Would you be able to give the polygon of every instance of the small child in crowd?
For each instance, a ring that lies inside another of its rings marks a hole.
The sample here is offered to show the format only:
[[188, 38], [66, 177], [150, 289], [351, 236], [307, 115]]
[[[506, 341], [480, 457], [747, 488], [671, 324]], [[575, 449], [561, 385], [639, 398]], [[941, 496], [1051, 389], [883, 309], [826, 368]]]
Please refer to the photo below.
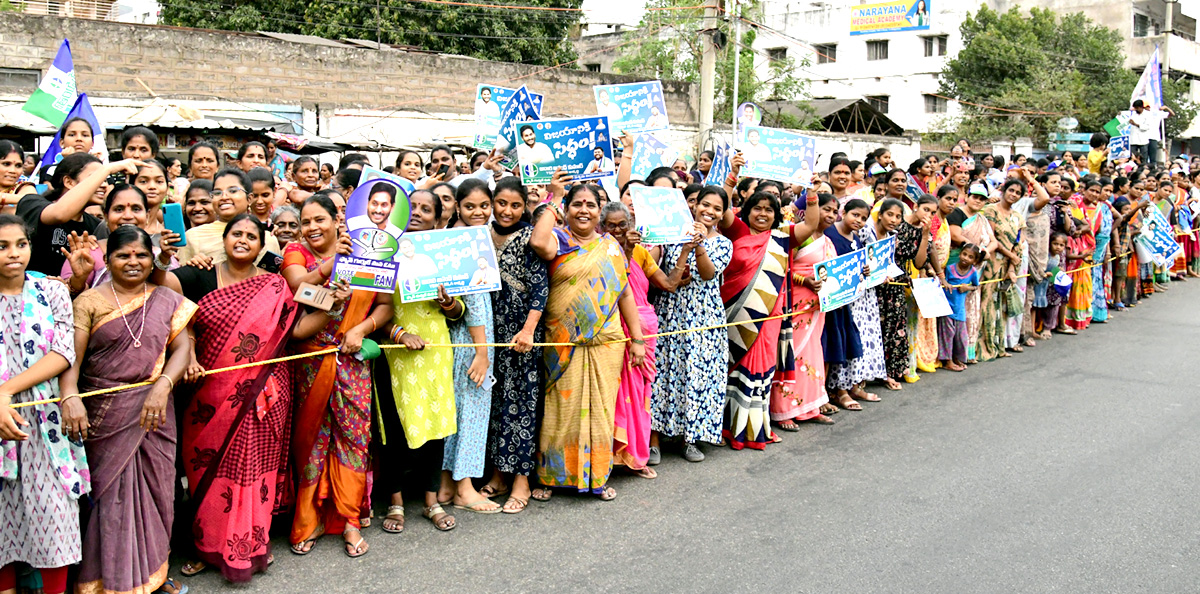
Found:
[[968, 358], [968, 330], [966, 308], [966, 293], [979, 289], [979, 273], [975, 266], [981, 255], [980, 247], [967, 243], [961, 249], [957, 263], [947, 267], [945, 277], [951, 288], [943, 290], [953, 311], [949, 316], [938, 317], [938, 358], [944, 368], [953, 371], [960, 372], [966, 369], [965, 362]]

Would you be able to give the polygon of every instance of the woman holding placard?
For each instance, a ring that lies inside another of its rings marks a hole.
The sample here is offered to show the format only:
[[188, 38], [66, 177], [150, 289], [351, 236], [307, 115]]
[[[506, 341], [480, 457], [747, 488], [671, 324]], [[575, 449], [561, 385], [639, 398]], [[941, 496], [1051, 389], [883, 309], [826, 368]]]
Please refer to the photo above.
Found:
[[[340, 352], [296, 361], [294, 383], [296, 409], [292, 437], [292, 455], [299, 474], [296, 490], [296, 512], [291, 531], [292, 552], [301, 556], [309, 553], [318, 538], [327, 533], [342, 533], [347, 556], [360, 557], [369, 551], [360, 531], [360, 517], [368, 496], [369, 444], [371, 432], [371, 377], [369, 365], [353, 355], [361, 350], [363, 338], [375, 328], [383, 327], [392, 316], [392, 305], [388, 294], [354, 290], [349, 300], [313, 320], [326, 322], [322, 325], [298, 324], [292, 337], [304, 341], [296, 347], [299, 352], [314, 352], [341, 344]], [[302, 282], [322, 286], [332, 277], [335, 257], [352, 253], [348, 236], [339, 233], [337, 208], [327, 196], [309, 196], [301, 209], [301, 241], [288, 244], [281, 273], [295, 292]]]
[[797, 284], [804, 285], [803, 276], [790, 277], [790, 253], [805, 246], [823, 221], [816, 194], [808, 195], [804, 223], [784, 225], [779, 200], [772, 193], [759, 191], [744, 202], [738, 217], [726, 210], [721, 223], [722, 233], [732, 241], [733, 253], [720, 289], [727, 322], [742, 322], [727, 329], [732, 368], [727, 381], [724, 437], [734, 449], [764, 449], [766, 444], [779, 440], [770, 429], [770, 420], [776, 421], [782, 430], [797, 431], [796, 421], [820, 416], [819, 407], [829, 401], [823, 390], [800, 397], [794, 393], [797, 376], [807, 376], [824, 383], [823, 358], [817, 362], [796, 360], [795, 353], [806, 349], [815, 336], [818, 345], [825, 320], [820, 316], [819, 324], [812, 324], [814, 301], [798, 304], [806, 317], [801, 321], [778, 317], [791, 311]]
[[[655, 375], [654, 362], [655, 339], [648, 339], [646, 346], [646, 364], [639, 368], [628, 364], [623, 366], [615, 411], [614, 455], [618, 462], [639, 476], [649, 479], [657, 478], [657, 473], [647, 466], [660, 463], [658, 449], [650, 450], [651, 421], [650, 408], [652, 388]], [[626, 206], [619, 202], [609, 202], [601, 211], [604, 230], [621, 244], [629, 264], [629, 286], [637, 304], [643, 334], [658, 333], [658, 317], [647, 295], [651, 284], [663, 290], [674, 291], [680, 284], [687, 266], [687, 258], [691, 251], [687, 245], [668, 274], [660, 269], [649, 250], [641, 245], [641, 236], [636, 227], [636, 220]]]
[[[653, 427], [652, 446], [657, 447], [657, 435], [683, 438], [683, 457], [690, 462], [701, 462], [705, 456], [697, 446], [700, 441], [718, 445], [722, 440], [722, 412], [725, 401], [729, 351], [727, 331], [723, 327], [661, 337], [656, 348], [657, 370], [653, 391], [660, 396], [653, 401]], [[662, 332], [718, 326], [725, 322], [721, 300], [720, 279], [732, 256], [732, 242], [720, 234], [718, 226], [730, 206], [726, 192], [714, 186], [707, 186], [701, 192], [693, 213], [696, 221], [693, 240], [694, 250], [687, 261], [692, 281], [675, 293], [663, 293], [655, 304]], [[666, 261], [676, 261], [679, 257], [684, 245], [670, 245], [661, 250]], [[651, 251], [656, 256], [659, 248]]]
[[[492, 386], [483, 386], [492, 364], [494, 350], [487, 346], [477, 346], [470, 348], [455, 348], [453, 354], [453, 377], [457, 432], [445, 437], [442, 478], [439, 501], [451, 500], [456, 508], [487, 514], [500, 512], [502, 507], [476, 491], [471, 479], [483, 476], [492, 397]], [[494, 341], [491, 297], [485, 293], [474, 293], [460, 296], [465, 312], [460, 318], [449, 323], [451, 341], [456, 344], [488, 344]], [[455, 227], [485, 226], [492, 216], [492, 193], [486, 182], [474, 178], [465, 180], [458, 188], [456, 194], [457, 214]], [[404, 304], [405, 309], [417, 304]]]
[[[827, 312], [823, 340], [823, 354], [826, 365], [826, 385], [835, 404], [843, 410], [861, 411], [862, 407], [855, 399], [869, 400], [879, 398], [865, 391], [865, 382], [886, 377], [880, 322], [879, 306], [875, 288], [867, 289], [848, 307], [844, 306]], [[869, 221], [870, 205], [858, 198], [852, 198], [844, 205], [840, 221], [824, 230], [825, 239], [833, 246], [833, 257], [844, 255], [864, 247], [859, 233]], [[826, 200], [823, 196], [819, 202], [824, 207]], [[837, 200], [830, 195], [830, 200]]]
[[[599, 495], [602, 500], [613, 500], [618, 493], [607, 484], [613, 465], [614, 412], [621, 368], [627, 348], [633, 367], [645, 366], [645, 346], [637, 306], [627, 282], [628, 266], [618, 241], [597, 231], [601, 220], [596, 187], [577, 183], [566, 196], [565, 228], [555, 228], [556, 217], [543, 216], [537, 223], [529, 243], [540, 257], [550, 262], [551, 288], [544, 318], [548, 342], [571, 344], [546, 348], [544, 352], [548, 376], [539, 445], [538, 474], [543, 485]], [[544, 502], [552, 496], [549, 487], [535, 490], [531, 496]], [[620, 325], [621, 320], [629, 327], [628, 344]]]

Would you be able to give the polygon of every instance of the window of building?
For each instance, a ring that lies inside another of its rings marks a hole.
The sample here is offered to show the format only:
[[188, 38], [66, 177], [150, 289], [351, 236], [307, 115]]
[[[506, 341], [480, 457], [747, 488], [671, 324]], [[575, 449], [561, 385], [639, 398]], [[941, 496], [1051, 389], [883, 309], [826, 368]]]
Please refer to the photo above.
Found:
[[772, 66], [782, 66], [783, 62], [785, 62], [787, 57], [787, 47], [778, 47], [776, 48], [771, 48], [767, 50], [768, 59]]
[[881, 113], [888, 114], [889, 96], [884, 95], [882, 96], [869, 96], [865, 97], [869, 105]]
[[947, 102], [945, 98], [933, 95], [926, 94], [924, 96], [925, 110], [926, 113], [947, 113]]
[[1147, 15], [1135, 12], [1133, 15], [1133, 37], [1138, 38], [1157, 36], [1161, 34], [1162, 24], [1156, 19], [1154, 19]]
[[948, 35], [941, 35], [939, 36], [932, 36], [922, 37], [924, 48], [924, 57], [945, 56], [947, 52]]
[[820, 44], [813, 47], [817, 54], [817, 64], [836, 63], [837, 59], [837, 44]]
[[587, 71], [592, 72], [601, 72], [601, 65], [597, 63], [590, 63], [585, 65]]
[[9, 68], [0, 68], [0, 90], [4, 90], [25, 93], [30, 93], [37, 88], [40, 82], [40, 70], [36, 70]]
[[867, 41], [867, 60], [870, 61], [884, 60], [888, 59], [888, 41], [886, 40]]

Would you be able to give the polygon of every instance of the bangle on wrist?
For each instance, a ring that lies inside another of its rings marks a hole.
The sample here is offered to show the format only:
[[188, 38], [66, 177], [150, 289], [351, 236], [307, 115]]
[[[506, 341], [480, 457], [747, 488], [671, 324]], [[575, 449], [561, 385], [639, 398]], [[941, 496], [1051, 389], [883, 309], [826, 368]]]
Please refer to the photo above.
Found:
[[630, 338], [630, 342], [634, 344], [643, 345], [645, 345], [645, 339]]
[[174, 390], [175, 384], [173, 380], [166, 374], [161, 374], [155, 381], [159, 379], [166, 379], [169, 384], [171, 392]]
[[372, 323], [372, 329], [371, 333], [375, 333], [378, 329], [377, 324], [373, 317], [368, 316], [368, 320]]
[[60, 396], [59, 401], [60, 406], [63, 402], [64, 402], [72, 398], [80, 398], [79, 394], [68, 394], [70, 395]]

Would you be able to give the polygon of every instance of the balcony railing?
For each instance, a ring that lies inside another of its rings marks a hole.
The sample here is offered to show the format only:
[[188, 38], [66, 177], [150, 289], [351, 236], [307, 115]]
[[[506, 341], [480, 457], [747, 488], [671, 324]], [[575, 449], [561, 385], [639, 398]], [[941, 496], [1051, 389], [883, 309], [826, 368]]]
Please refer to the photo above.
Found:
[[21, 0], [12, 3], [22, 12], [27, 14], [44, 15], [111, 21], [117, 21], [118, 11], [115, 0]]

